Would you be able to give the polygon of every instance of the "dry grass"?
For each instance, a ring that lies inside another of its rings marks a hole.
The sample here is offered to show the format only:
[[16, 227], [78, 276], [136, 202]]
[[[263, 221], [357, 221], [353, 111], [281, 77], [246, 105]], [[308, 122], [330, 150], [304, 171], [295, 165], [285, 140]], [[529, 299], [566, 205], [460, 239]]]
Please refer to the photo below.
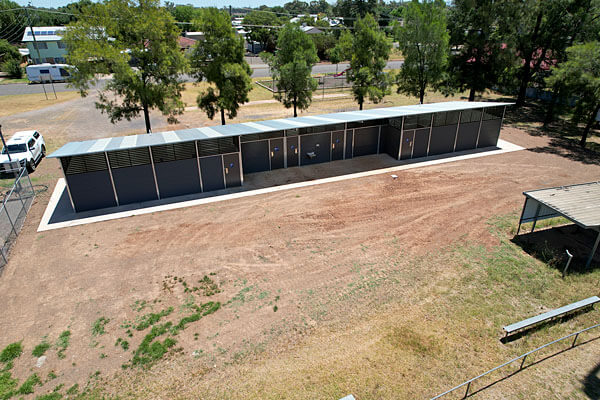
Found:
[[70, 91], [68, 92], [58, 92], [55, 100], [53, 94], [49, 95], [49, 99], [47, 101], [43, 93], [35, 94], [13, 95], [0, 96], [0, 117], [4, 117], [23, 112], [37, 110], [68, 101], [79, 98], [79, 92]]

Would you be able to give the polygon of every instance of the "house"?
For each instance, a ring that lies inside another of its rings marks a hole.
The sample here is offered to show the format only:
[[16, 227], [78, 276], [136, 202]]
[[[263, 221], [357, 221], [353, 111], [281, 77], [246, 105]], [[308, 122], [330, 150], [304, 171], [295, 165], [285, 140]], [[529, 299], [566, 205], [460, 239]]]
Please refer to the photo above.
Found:
[[178, 44], [181, 51], [185, 53], [186, 52], [190, 51], [196, 42], [197, 41], [188, 37], [179, 36], [178, 39]]
[[309, 34], [321, 34], [324, 32], [316, 27], [308, 26], [301, 26], [301, 29], [304, 33]]
[[52, 27], [33, 27], [33, 31], [28, 27], [26, 27], [24, 33], [22, 41], [28, 48], [30, 57], [33, 60], [34, 64], [49, 63], [53, 64], [58, 63], [64, 64], [66, 61], [67, 50], [65, 42], [62, 41], [62, 34], [65, 28], [58, 26]]

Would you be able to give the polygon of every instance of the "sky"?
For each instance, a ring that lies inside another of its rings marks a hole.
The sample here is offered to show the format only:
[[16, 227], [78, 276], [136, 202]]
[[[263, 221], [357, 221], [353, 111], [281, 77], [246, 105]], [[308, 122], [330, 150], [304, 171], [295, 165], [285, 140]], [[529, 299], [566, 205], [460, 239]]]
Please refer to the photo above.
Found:
[[[172, 2], [176, 4], [191, 4], [197, 7], [206, 7], [210, 6], [222, 8], [230, 5], [234, 7], [256, 7], [262, 5], [273, 6], [282, 5], [291, 0], [173, 0]], [[31, 0], [31, 6], [54, 8], [66, 5], [74, 1], [75, 0]], [[12, 0], [23, 6], [27, 5], [30, 2], [27, 0]], [[331, 3], [334, 1], [330, 0], [328, 1]], [[162, 4], [165, 0], [161, 0]]]

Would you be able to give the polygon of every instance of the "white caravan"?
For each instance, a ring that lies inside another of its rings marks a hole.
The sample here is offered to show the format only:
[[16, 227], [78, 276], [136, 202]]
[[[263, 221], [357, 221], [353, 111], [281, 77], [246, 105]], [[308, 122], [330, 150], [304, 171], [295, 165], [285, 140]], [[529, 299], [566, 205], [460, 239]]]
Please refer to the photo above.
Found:
[[45, 64], [31, 65], [27, 66], [26, 69], [27, 77], [30, 82], [48, 82], [52, 81], [57, 82], [63, 82], [68, 80], [71, 76], [68, 70], [71, 66], [66, 64], [55, 64], [43, 63]]

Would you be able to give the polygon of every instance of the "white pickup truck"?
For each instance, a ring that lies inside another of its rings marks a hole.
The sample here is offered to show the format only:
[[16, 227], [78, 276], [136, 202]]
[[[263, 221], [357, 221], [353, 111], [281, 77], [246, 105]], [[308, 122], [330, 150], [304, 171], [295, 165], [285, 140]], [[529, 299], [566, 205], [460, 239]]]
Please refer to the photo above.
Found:
[[[0, 173], [5, 175], [9, 172], [15, 172], [14, 163], [18, 161], [21, 167], [26, 167], [29, 173], [34, 171], [45, 155], [46, 151], [45, 143], [43, 137], [39, 132], [31, 130], [32, 131], [23, 131], [15, 133], [6, 143], [6, 147], [1, 150], [0, 157]], [[11, 166], [11, 160], [13, 164]]]

